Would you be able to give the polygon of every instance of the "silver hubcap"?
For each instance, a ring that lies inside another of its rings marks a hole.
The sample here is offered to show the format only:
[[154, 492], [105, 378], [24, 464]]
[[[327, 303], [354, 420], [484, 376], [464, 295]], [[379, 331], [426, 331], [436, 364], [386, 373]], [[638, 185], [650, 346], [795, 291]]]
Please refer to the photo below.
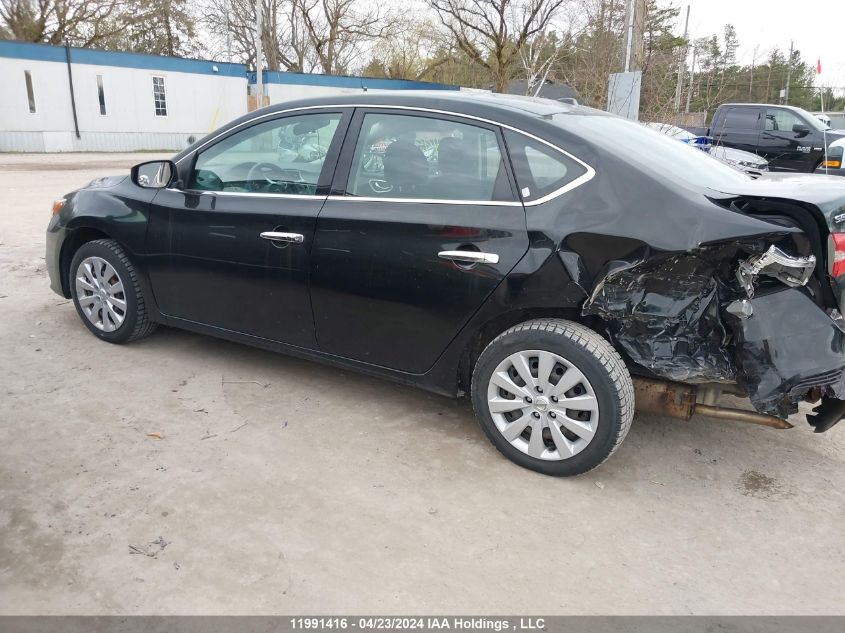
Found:
[[594, 390], [584, 374], [568, 360], [556, 354], [541, 350], [526, 350], [507, 357], [495, 368], [488, 385], [488, 407], [495, 425], [512, 446], [532, 457], [545, 460], [561, 460], [569, 458], [582, 451], [594, 437], [599, 421], [599, 409]]
[[75, 285], [78, 302], [84, 314], [93, 325], [104, 332], [113, 332], [121, 326], [126, 316], [126, 298], [123, 283], [116, 271], [106, 260], [98, 257], [88, 257], [81, 262], [76, 273]]

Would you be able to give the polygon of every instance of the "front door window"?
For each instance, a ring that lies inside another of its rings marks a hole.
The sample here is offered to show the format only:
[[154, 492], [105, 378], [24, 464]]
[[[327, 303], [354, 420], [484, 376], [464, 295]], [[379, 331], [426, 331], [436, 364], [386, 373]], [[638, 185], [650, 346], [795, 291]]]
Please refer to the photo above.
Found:
[[341, 117], [340, 113], [320, 113], [286, 117], [254, 125], [227, 138], [199, 154], [190, 181], [189, 188], [197, 190], [230, 192], [308, 195], [316, 195], [318, 183], [325, 159]]
[[791, 112], [787, 110], [769, 108], [766, 113], [765, 129], [768, 131], [784, 131], [792, 133], [794, 125], [806, 125], [801, 119]]

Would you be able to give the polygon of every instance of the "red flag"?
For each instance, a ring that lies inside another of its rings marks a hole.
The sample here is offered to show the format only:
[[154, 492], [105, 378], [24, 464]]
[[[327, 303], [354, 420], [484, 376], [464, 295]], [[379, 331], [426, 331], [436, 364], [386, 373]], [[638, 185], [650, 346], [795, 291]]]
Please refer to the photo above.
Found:
[[818, 58], [816, 70], [817, 70], [817, 74], [819, 74], [820, 75], [822, 71], [821, 69], [821, 65], [820, 58]]

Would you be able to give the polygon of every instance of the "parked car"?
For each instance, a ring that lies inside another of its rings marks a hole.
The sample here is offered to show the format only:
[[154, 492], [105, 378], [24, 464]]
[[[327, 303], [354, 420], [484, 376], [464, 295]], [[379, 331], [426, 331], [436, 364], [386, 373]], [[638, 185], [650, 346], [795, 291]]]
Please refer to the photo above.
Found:
[[712, 156], [718, 160], [729, 165], [734, 168], [754, 176], [758, 176], [763, 172], [768, 171], [768, 162], [755, 154], [723, 146], [712, 145], [710, 138], [705, 136], [697, 136], [688, 131], [673, 125], [661, 123], [645, 123], [646, 127], [670, 136], [670, 137], [708, 152]]
[[712, 144], [712, 139], [705, 135], [702, 136], [696, 135], [687, 130], [670, 124], [655, 122], [648, 122], [643, 124], [649, 128], [662, 133], [670, 137], [695, 147], [704, 151], [709, 151]]
[[824, 114], [815, 114], [814, 116], [824, 125], [826, 129], [831, 129], [831, 119], [828, 115]]
[[[452, 396], [470, 395], [481, 428], [499, 451], [519, 465], [551, 475], [575, 475], [599, 465], [617, 449], [631, 426], [635, 407], [688, 419], [698, 413], [785, 428], [800, 401], [820, 403], [808, 420], [817, 432], [829, 429], [845, 414], [845, 331], [839, 311], [845, 303], [845, 180], [825, 177], [753, 179], [638, 124], [591, 109], [548, 101], [497, 95], [369, 94], [290, 102], [253, 112], [224, 126], [170, 159], [140, 163], [128, 174], [99, 179], [55, 202], [47, 231], [46, 256], [52, 290], [72, 300], [84, 325], [102, 342], [123, 343], [143, 338], [163, 324], [353, 369]], [[748, 395], [757, 412], [714, 406], [722, 388]], [[277, 139], [302, 147], [293, 135], [327, 148], [322, 152], [279, 156]], [[387, 144], [379, 161], [372, 156], [381, 143]]]
[[760, 174], [768, 171], [768, 161], [752, 153], [724, 146], [713, 145], [709, 151], [710, 155], [720, 161], [725, 163], [738, 170], [749, 174], [753, 176], [759, 176]]
[[845, 171], [841, 146], [834, 143], [845, 137], [845, 130], [831, 130], [817, 118], [800, 108], [780, 105], [731, 103], [718, 106], [709, 128], [688, 128], [693, 134], [704, 134], [713, 138], [713, 145], [721, 145], [754, 153], [766, 159], [771, 171], [818, 173], [844, 176]]

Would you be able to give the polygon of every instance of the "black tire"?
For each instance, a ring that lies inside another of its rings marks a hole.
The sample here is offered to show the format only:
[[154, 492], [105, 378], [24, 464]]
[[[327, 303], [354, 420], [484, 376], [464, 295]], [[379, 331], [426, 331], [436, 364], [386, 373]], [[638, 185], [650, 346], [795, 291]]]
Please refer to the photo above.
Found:
[[[100, 339], [112, 343], [127, 343], [148, 336], [156, 330], [157, 324], [150, 319], [145, 300], [136, 269], [124, 250], [115, 240], [101, 239], [83, 244], [75, 253], [69, 269], [69, 286], [75, 307], [80, 318], [89, 330]], [[126, 307], [124, 318], [120, 326], [110, 332], [100, 329], [90, 320], [81, 307], [76, 285], [76, 278], [81, 263], [88, 257], [99, 257], [112, 266], [123, 284]]]
[[[544, 474], [556, 476], [572, 476], [582, 474], [602, 464], [619, 446], [629, 430], [634, 415], [634, 392], [631, 377], [621, 357], [603, 337], [582, 325], [561, 319], [538, 319], [519, 324], [502, 333], [485, 348], [474, 367], [471, 390], [474, 410], [482, 429], [496, 448], [510, 460], [521, 466]], [[533, 457], [513, 446], [497, 428], [488, 405], [488, 384], [498, 365], [511, 355], [525, 350], [542, 350], [558, 355], [573, 364], [589, 381], [598, 404], [598, 420], [593, 437], [581, 451], [570, 457], [553, 461]]]

